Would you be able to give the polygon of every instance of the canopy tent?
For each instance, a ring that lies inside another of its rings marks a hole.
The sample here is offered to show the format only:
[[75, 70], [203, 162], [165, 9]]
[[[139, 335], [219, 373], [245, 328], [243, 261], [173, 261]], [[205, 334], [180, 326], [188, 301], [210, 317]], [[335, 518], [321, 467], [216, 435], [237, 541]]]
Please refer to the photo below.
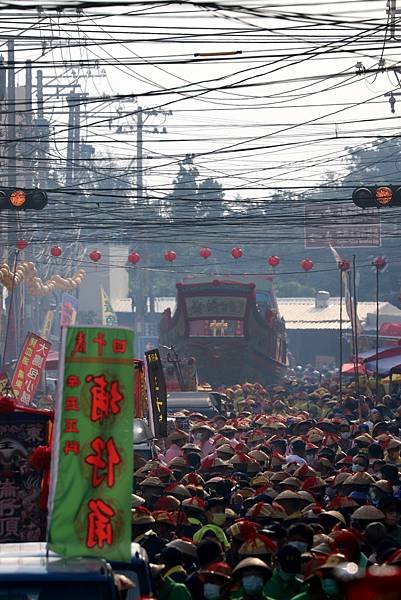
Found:
[[397, 337], [401, 338], [401, 323], [392, 323], [388, 322], [390, 323], [383, 323], [380, 328], [379, 333], [380, 336]]
[[[401, 357], [401, 344], [396, 346], [385, 346], [378, 348], [378, 354], [379, 360], [382, 359], [397, 356]], [[364, 362], [368, 362], [372, 361], [376, 359], [376, 349], [371, 349], [371, 350], [364, 352], [359, 353], [358, 356], [359, 361]]]
[[[355, 367], [354, 363], [344, 363], [342, 366], [341, 371], [343, 375], [354, 375], [355, 373]], [[359, 375], [365, 375], [366, 373], [366, 369], [364, 364], [359, 364], [358, 367], [357, 371]]]
[[[394, 373], [401, 373], [401, 356], [399, 355], [378, 359], [378, 374], [381, 376], [386, 376], [391, 375]], [[376, 360], [366, 363], [366, 367], [367, 369], [376, 373]]]

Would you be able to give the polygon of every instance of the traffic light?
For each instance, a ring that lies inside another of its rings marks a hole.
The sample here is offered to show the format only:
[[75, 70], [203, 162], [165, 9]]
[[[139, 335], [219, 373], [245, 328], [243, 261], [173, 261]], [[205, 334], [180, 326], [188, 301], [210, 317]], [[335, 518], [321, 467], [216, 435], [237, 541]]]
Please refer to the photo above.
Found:
[[352, 196], [353, 203], [361, 209], [373, 207], [379, 208], [401, 206], [401, 184], [397, 185], [365, 186], [358, 187], [353, 191]]
[[47, 193], [40, 189], [4, 188], [0, 188], [0, 210], [42, 210], [48, 203]]

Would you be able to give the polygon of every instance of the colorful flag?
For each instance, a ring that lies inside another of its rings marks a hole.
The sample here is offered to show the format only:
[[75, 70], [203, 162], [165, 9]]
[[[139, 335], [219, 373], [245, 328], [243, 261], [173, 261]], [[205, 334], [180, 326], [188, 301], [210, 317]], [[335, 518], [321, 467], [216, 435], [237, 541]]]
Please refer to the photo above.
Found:
[[[344, 296], [346, 311], [349, 319], [351, 323], [352, 330], [358, 334], [358, 335], [362, 333], [363, 328], [360, 320], [357, 314], [355, 314], [350, 288], [347, 271], [342, 271], [341, 274], [343, 284], [344, 292]], [[337, 264], [338, 265], [341, 260], [340, 256], [333, 246], [330, 245], [330, 248], [335, 259]]]
[[64, 556], [99, 556], [128, 562], [131, 558], [131, 504], [133, 461], [133, 349], [134, 335], [132, 331], [124, 328], [88, 327], [75, 326], [63, 329], [59, 379], [59, 391], [57, 400], [49, 507], [48, 545], [50, 549]]
[[101, 286], [100, 291], [101, 300], [102, 320], [102, 325], [118, 325], [117, 317], [113, 309], [109, 298], [103, 288]]
[[64, 327], [71, 326], [75, 324], [78, 310], [78, 300], [73, 296], [67, 293], [62, 293], [61, 304], [60, 327]]
[[37, 335], [29, 331], [27, 335], [21, 352], [12, 377], [11, 386], [18, 402], [25, 405], [29, 405], [34, 398], [36, 390], [41, 378], [42, 372], [45, 367], [46, 361], [51, 348], [51, 343]]
[[150, 413], [152, 418], [152, 426], [153, 434], [158, 438], [167, 437], [167, 394], [166, 385], [162, 363], [158, 349], [155, 349], [145, 352], [146, 368], [148, 393]]

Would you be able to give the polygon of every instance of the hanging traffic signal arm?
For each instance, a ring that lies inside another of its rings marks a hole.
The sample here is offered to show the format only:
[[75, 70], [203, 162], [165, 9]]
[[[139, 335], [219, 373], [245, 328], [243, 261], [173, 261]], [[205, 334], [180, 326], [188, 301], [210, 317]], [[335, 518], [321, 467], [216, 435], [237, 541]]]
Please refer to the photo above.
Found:
[[48, 202], [47, 194], [43, 190], [37, 189], [29, 189], [17, 188], [13, 189], [9, 188], [0, 188], [0, 210], [40, 210], [44, 209]]
[[379, 208], [401, 206], [401, 184], [397, 185], [364, 186], [354, 189], [352, 196], [353, 203], [360, 208], [370, 208], [372, 207]]

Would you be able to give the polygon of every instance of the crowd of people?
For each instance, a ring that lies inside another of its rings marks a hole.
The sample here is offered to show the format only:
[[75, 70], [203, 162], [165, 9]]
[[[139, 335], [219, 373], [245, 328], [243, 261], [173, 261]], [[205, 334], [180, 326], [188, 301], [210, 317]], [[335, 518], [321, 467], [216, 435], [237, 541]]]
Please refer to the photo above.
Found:
[[176, 415], [176, 423], [190, 423], [187, 430], [176, 427], [165, 440], [159, 440], [156, 459], [136, 462], [132, 515], [132, 539], [147, 549], [157, 597], [161, 600], [320, 600], [345, 598], [345, 588], [350, 580], [369, 575], [377, 565], [401, 566], [401, 483], [399, 470], [401, 466], [401, 401], [396, 395], [384, 395], [378, 402], [371, 396], [357, 396], [352, 386], [345, 388], [340, 399], [337, 380], [329, 381], [323, 385], [312, 378], [290, 379], [268, 389], [249, 383], [222, 390], [227, 396], [227, 414], [220, 414], [209, 420], [202, 414], [185, 412]]

